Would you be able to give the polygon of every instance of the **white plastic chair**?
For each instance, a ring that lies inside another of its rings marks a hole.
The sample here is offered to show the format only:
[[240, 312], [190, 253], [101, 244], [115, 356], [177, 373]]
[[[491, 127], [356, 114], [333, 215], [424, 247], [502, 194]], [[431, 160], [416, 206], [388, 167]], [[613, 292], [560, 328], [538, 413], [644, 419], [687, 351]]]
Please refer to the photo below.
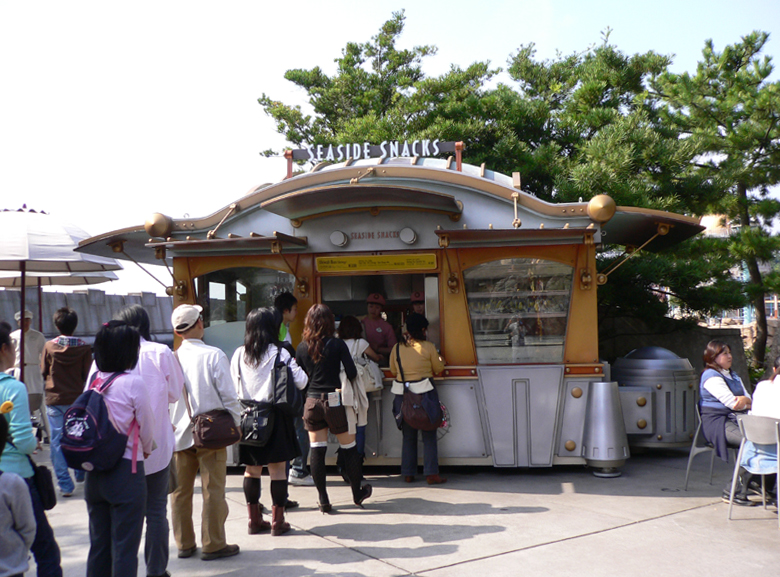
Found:
[[690, 450], [686, 473], [684, 490], [687, 491], [688, 482], [693, 460], [698, 454], [711, 452], [710, 467], [709, 484], [712, 485], [713, 470], [715, 455], [714, 446], [704, 438], [702, 427], [702, 422], [699, 405], [697, 402], [696, 409], [697, 427]]
[[[728, 517], [730, 521], [732, 517], [733, 500], [745, 445], [747, 441], [760, 445], [768, 445], [775, 444], [780, 456], [780, 422], [774, 418], [749, 415], [739, 415], [737, 419], [743, 437], [736, 460], [732, 480], [729, 501]], [[762, 476], [762, 501], [766, 510], [766, 498], [765, 477]], [[777, 477], [777, 483], [776, 487], [780, 488], [780, 467], [775, 459], [775, 473]], [[780, 515], [777, 522], [780, 529]], [[749, 472], [753, 473], [750, 469], [746, 468]]]

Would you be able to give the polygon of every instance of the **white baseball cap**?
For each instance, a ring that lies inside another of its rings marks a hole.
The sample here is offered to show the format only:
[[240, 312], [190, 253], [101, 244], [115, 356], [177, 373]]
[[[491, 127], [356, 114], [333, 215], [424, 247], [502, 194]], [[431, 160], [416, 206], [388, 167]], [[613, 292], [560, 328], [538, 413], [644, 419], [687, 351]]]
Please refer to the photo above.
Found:
[[173, 312], [171, 318], [173, 328], [177, 333], [185, 332], [194, 326], [200, 318], [203, 308], [198, 305], [183, 304], [178, 306]]
[[[31, 319], [33, 318], [33, 314], [30, 310], [25, 310], [24, 313], [24, 317], [27, 319]], [[21, 312], [16, 312], [14, 316], [15, 320], [18, 322], [21, 320], [22, 314]]]

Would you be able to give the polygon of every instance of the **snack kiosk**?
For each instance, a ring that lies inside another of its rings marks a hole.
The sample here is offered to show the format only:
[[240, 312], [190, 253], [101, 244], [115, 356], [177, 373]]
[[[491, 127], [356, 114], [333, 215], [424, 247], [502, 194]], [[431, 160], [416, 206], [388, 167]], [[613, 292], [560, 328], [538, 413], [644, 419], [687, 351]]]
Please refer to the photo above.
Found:
[[[618, 206], [608, 197], [600, 194], [587, 202], [550, 204], [522, 191], [519, 175], [504, 175], [460, 162], [462, 143], [418, 142], [367, 144], [288, 151], [289, 176], [278, 183], [260, 186], [208, 217], [175, 219], [156, 213], [143, 225], [105, 233], [83, 241], [78, 249], [99, 255], [172, 266], [172, 304], [197, 303], [203, 306], [207, 342], [222, 347], [229, 356], [243, 341], [245, 315], [254, 308], [271, 305], [279, 291], [290, 290], [298, 299], [298, 316], [291, 328], [294, 344], [299, 344], [306, 310], [315, 303], [327, 304], [337, 316], [366, 314], [366, 297], [374, 292], [385, 296], [387, 320], [400, 329], [413, 292], [423, 292], [430, 339], [439, 347], [447, 365], [436, 386], [450, 416], [448, 429], [440, 429], [439, 454], [441, 464], [470, 464], [503, 467], [547, 467], [559, 464], [583, 464], [609, 475], [629, 457], [618, 386], [609, 380], [609, 366], [598, 358], [597, 289], [609, 279], [596, 268], [596, 247], [609, 238], [609, 244], [657, 251], [702, 231], [697, 218], [659, 211]], [[400, 464], [401, 436], [392, 418], [389, 385], [372, 395], [366, 446], [367, 464]], [[319, 162], [308, 172], [292, 175], [292, 160], [301, 156]], [[653, 425], [652, 394], [634, 413]], [[455, 154], [446, 160], [423, 155], [450, 151]]]

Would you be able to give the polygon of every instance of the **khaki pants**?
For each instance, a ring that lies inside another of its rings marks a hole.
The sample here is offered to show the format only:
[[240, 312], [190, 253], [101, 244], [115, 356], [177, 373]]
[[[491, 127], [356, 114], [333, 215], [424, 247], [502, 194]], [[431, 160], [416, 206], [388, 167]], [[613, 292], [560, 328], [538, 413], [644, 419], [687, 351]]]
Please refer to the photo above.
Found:
[[225, 523], [228, 513], [228, 508], [225, 496], [227, 459], [227, 449], [198, 449], [193, 447], [182, 451], [173, 452], [173, 463], [176, 473], [178, 486], [171, 494], [172, 521], [174, 537], [179, 550], [193, 548], [196, 544], [192, 515], [192, 502], [195, 479], [199, 469], [201, 477], [203, 505], [202, 518], [202, 553], [209, 553], [217, 551], [226, 546]]

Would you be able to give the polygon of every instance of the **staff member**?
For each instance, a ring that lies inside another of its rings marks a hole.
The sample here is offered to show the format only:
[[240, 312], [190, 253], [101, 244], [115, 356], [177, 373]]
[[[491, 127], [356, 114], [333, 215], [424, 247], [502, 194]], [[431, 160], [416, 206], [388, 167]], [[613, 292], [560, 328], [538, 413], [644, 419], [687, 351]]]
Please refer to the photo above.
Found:
[[385, 320], [381, 317], [386, 302], [384, 297], [378, 293], [371, 293], [367, 299], [367, 316], [361, 321], [363, 325], [366, 339], [373, 350], [377, 353], [382, 356], [381, 366], [387, 366], [389, 354], [393, 347], [397, 342], [396, 336], [392, 326]]

